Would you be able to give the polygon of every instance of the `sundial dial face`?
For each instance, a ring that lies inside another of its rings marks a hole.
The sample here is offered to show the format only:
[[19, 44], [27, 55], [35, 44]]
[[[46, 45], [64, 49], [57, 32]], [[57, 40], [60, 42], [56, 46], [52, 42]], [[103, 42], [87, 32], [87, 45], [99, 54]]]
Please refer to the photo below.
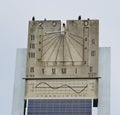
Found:
[[[56, 62], [58, 64], [64, 65], [76, 63], [76, 62], [80, 64], [79, 65], [83, 64], [85, 63], [83, 62], [88, 60], [84, 60], [84, 45], [85, 45], [84, 41], [83, 32], [83, 28], [81, 24], [82, 23], [80, 23], [76, 24], [77, 21], [72, 22], [68, 22], [68, 28], [66, 29], [64, 29], [63, 33], [61, 30], [61, 22], [59, 21], [50, 21], [46, 22], [47, 21], [43, 22], [35, 22], [37, 23], [35, 27], [34, 25], [34, 29], [33, 33], [37, 39], [37, 41], [39, 40], [37, 47], [38, 47], [40, 52], [36, 52], [39, 59], [41, 63], [49, 63], [47, 64], [54, 62], [52, 63]], [[79, 24], [80, 27], [78, 29], [77, 25]], [[39, 39], [38, 37], [39, 35]]]
[[[46, 20], [42, 21], [29, 21], [28, 47], [27, 70], [26, 93], [26, 97], [40, 97], [44, 98], [48, 97], [55, 98], [53, 97], [65, 98], [69, 97], [71, 98], [75, 96], [79, 98], [82, 97], [90, 98], [91, 97], [97, 97], [97, 87], [98, 67], [98, 20], [68, 20], [66, 24], [62, 28], [61, 23], [61, 21], [57, 20]], [[35, 80], [30, 80], [30, 79], [34, 79]], [[48, 94], [46, 93], [49, 92]], [[50, 94], [49, 96], [47, 95]]]

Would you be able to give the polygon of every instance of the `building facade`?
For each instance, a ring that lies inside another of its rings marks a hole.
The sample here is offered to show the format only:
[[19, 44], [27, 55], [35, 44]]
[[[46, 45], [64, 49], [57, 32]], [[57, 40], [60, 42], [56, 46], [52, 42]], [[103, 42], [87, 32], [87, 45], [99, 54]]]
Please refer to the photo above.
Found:
[[[101, 115], [98, 113], [103, 112], [104, 114], [104, 107], [101, 112], [98, 107], [103, 107], [98, 103], [100, 98], [99, 85], [99, 79], [104, 75], [104, 71], [100, 77], [99, 74], [100, 68], [98, 72], [98, 66], [100, 67], [101, 63], [98, 59], [99, 49], [98, 43], [99, 41], [98, 37], [99, 31], [99, 20], [89, 20], [91, 19], [84, 20], [78, 19], [80, 20], [68, 20], [66, 24], [61, 24], [61, 21], [57, 20], [40, 20], [42, 21], [37, 20], [33, 17], [32, 21], [29, 21], [28, 42], [26, 65], [26, 76], [21, 77], [24, 79], [23, 81], [25, 93], [24, 94], [24, 105], [21, 101], [23, 107], [24, 108], [20, 110], [23, 111], [23, 115], [81, 115]], [[106, 81], [102, 81], [101, 85]], [[106, 61], [103, 58], [102, 62]], [[13, 114], [14, 115], [20, 115], [18, 114]]]

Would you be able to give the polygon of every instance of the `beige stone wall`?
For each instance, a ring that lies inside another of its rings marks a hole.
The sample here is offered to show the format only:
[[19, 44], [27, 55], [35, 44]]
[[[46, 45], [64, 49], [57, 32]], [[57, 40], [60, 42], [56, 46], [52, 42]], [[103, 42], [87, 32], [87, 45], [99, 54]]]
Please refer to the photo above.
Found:
[[[29, 21], [28, 43], [27, 62], [27, 67], [26, 78], [33, 79], [40, 78], [70, 78], [87, 78], [87, 80], [88, 84], [92, 83], [97, 85], [97, 81], [98, 80], [89, 80], [90, 77], [94, 78], [98, 77], [98, 48], [99, 21], [97, 20], [67, 20], [66, 25], [61, 26], [61, 21], [57, 20], [43, 20], [41, 21]], [[26, 97], [32, 96], [33, 97], [38, 95], [31, 92], [28, 84], [32, 83], [31, 82], [31, 80], [27, 80], [26, 85]], [[88, 87], [87, 93], [85, 97], [97, 97], [96, 93], [98, 89], [93, 89], [95, 90], [94, 94]], [[60, 82], [58, 86], [62, 86], [66, 82], [71, 82], [70, 88], [71, 86], [72, 88], [72, 81], [75, 82], [71, 79], [67, 79], [68, 81], [61, 80], [61, 82]], [[75, 94], [79, 97], [84, 97], [84, 93], [79, 94], [81, 95]], [[78, 84], [81, 84], [81, 79], [77, 79]], [[59, 79], [58, 80], [56, 79], [56, 83], [60, 81]], [[39, 83], [36, 79], [35, 84]], [[66, 89], [65, 87], [61, 89]], [[44, 85], [48, 85], [46, 84], [41, 84]], [[55, 84], [53, 81], [53, 85]], [[40, 79], [39, 82], [41, 82]], [[90, 87], [90, 85], [87, 86]], [[47, 82], [46, 80], [45, 83]]]
[[47, 80], [43, 79], [45, 80], [28, 80], [26, 84], [27, 88], [26, 86], [26, 94], [25, 98], [51, 98], [49, 99], [58, 98], [83, 98], [81, 97], [86, 98], [97, 98], [98, 94], [97, 93], [98, 86], [97, 85], [97, 80], [95, 79], [87, 80], [89, 79], [84, 80], [86, 79], [77, 80], [79, 79], [58, 79], [60, 80], [56, 79], [48, 79], [50, 80], [46, 79]]

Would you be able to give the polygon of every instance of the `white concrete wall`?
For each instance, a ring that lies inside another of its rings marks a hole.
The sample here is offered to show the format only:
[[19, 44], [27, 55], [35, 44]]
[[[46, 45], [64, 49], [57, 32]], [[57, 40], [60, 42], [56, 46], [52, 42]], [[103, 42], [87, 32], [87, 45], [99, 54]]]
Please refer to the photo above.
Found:
[[111, 74], [110, 76], [111, 70], [110, 71], [111, 67], [111, 49], [108, 47], [101, 47], [103, 48], [99, 48], [99, 77], [100, 75], [101, 79], [99, 79], [99, 93], [98, 102], [99, 100], [98, 105], [99, 103], [98, 108], [98, 115], [110, 115], [110, 80]]
[[23, 115], [24, 107], [24, 94], [25, 80], [21, 79], [24, 78], [26, 75], [26, 49], [24, 49], [20, 48], [22, 49], [17, 49], [16, 58], [16, 63], [15, 74], [14, 85], [13, 100], [12, 115]]

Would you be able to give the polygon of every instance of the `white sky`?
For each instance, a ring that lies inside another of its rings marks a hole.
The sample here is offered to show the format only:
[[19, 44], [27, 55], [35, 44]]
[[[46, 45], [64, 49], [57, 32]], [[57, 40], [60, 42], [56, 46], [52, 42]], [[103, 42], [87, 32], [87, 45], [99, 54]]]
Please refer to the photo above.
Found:
[[120, 61], [120, 52], [119, 54], [120, 46], [120, 1], [118, 0], [0, 0], [0, 69], [1, 73], [0, 86], [1, 90], [0, 97], [0, 114], [3, 115], [11, 115], [12, 105], [13, 90], [14, 80], [15, 64], [16, 52], [16, 48], [27, 48], [28, 21], [31, 20], [31, 19], [33, 15], [39, 20], [46, 18], [49, 19], [55, 19], [64, 21], [68, 19], [77, 19], [79, 15], [82, 15], [82, 18], [85, 19], [89, 18], [94, 19], [99, 19], [100, 21], [99, 36], [100, 46], [107, 47], [105, 46], [109, 46], [113, 49], [111, 49], [112, 54], [111, 59], [111, 115], [119, 115], [120, 113], [120, 109], [119, 111], [120, 105], [119, 106], [120, 100], [120, 85], [119, 87], [120, 75], [119, 69]]

